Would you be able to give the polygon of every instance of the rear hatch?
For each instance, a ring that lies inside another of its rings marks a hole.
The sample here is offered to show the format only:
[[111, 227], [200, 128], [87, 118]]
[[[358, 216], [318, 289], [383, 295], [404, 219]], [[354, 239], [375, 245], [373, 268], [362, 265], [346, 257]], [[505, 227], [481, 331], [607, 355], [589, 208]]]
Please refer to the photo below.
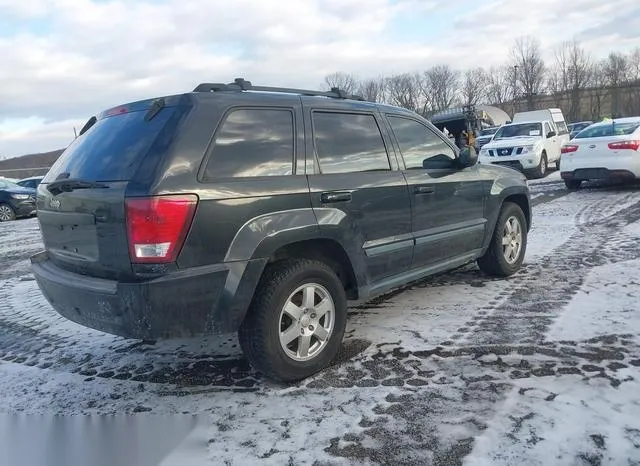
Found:
[[136, 102], [108, 110], [87, 123], [81, 134], [64, 152], [39, 185], [37, 199], [38, 215], [45, 248], [51, 260], [66, 270], [97, 277], [118, 279], [132, 275], [132, 266], [129, 254], [125, 213], [125, 195], [130, 184], [135, 182], [139, 188], [140, 180], [148, 179], [166, 152], [181, 117], [187, 110], [186, 105], [178, 105], [179, 97]]
[[573, 139], [568, 143], [564, 145], [562, 156], [576, 156], [582, 159], [602, 158], [614, 155], [614, 152], [607, 146], [615, 140], [613, 139], [621, 139], [609, 137], [605, 138], [599, 137], [601, 138], [593, 138]]

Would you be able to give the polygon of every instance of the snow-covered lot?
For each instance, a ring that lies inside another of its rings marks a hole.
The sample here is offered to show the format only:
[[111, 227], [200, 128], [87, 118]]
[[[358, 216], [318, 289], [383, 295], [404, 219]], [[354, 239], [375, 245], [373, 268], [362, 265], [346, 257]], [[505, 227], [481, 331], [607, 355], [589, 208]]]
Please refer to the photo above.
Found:
[[234, 335], [218, 341], [202, 340], [153, 343], [130, 341], [81, 327], [58, 316], [42, 298], [30, 272], [28, 257], [42, 247], [35, 218], [0, 225], [0, 412], [48, 414], [198, 414], [195, 426], [170, 442], [156, 442], [153, 458], [135, 464], [201, 464], [205, 457], [213, 464], [275, 464], [565, 465], [585, 464], [640, 465], [640, 187], [601, 187], [568, 193], [556, 174], [531, 185], [535, 214], [524, 268], [508, 281], [486, 278], [474, 264], [352, 308], [343, 354], [333, 367], [298, 385], [288, 387], [271, 384], [252, 372], [240, 354]]

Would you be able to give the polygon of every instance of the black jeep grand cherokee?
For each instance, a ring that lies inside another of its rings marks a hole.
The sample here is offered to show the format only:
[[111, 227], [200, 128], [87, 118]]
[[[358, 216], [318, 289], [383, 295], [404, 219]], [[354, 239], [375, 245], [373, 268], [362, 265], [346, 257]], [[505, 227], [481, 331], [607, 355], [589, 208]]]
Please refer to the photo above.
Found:
[[415, 280], [477, 260], [482, 271], [505, 277], [517, 271], [523, 260], [531, 217], [529, 192], [524, 177], [512, 169], [477, 165], [474, 151], [458, 151], [430, 122], [403, 108], [367, 102], [336, 89], [326, 92], [259, 87], [239, 78], [232, 84], [202, 84], [189, 93], [130, 103], [93, 116], [38, 187], [37, 204], [45, 251], [32, 257], [33, 272], [44, 295], [60, 314], [80, 324], [126, 337], [152, 339], [237, 331], [243, 349], [257, 370], [277, 380], [292, 381], [304, 378], [328, 365], [341, 346], [347, 314], [347, 300], [367, 298]]

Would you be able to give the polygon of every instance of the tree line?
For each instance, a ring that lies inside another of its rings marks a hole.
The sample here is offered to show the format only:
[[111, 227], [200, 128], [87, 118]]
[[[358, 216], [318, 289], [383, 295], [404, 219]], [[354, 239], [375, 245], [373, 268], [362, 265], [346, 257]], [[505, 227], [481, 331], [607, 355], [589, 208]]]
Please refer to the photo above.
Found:
[[548, 107], [560, 107], [569, 121], [585, 119], [597, 120], [605, 116], [619, 117], [640, 115], [640, 46], [628, 54], [612, 52], [604, 59], [596, 59], [576, 40], [559, 43], [553, 50], [553, 59], [547, 63], [542, 56], [540, 43], [535, 37], [528, 36], [517, 39], [510, 50], [507, 61], [502, 65], [489, 68], [478, 67], [464, 70], [455, 69], [448, 65], [436, 65], [422, 72], [403, 73], [387, 77], [383, 76], [361, 79], [353, 73], [337, 72], [326, 76], [324, 84], [328, 88], [337, 87], [349, 93], [359, 95], [370, 101], [389, 103], [412, 110], [427, 117], [445, 109], [461, 105], [491, 104], [510, 112]]

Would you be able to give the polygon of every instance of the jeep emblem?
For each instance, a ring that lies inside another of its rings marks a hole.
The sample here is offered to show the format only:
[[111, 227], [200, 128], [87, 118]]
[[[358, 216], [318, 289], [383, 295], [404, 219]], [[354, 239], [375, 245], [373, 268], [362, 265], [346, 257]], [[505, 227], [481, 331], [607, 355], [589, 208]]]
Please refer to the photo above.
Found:
[[59, 209], [61, 204], [60, 200], [55, 199], [51, 199], [49, 203], [52, 208]]

